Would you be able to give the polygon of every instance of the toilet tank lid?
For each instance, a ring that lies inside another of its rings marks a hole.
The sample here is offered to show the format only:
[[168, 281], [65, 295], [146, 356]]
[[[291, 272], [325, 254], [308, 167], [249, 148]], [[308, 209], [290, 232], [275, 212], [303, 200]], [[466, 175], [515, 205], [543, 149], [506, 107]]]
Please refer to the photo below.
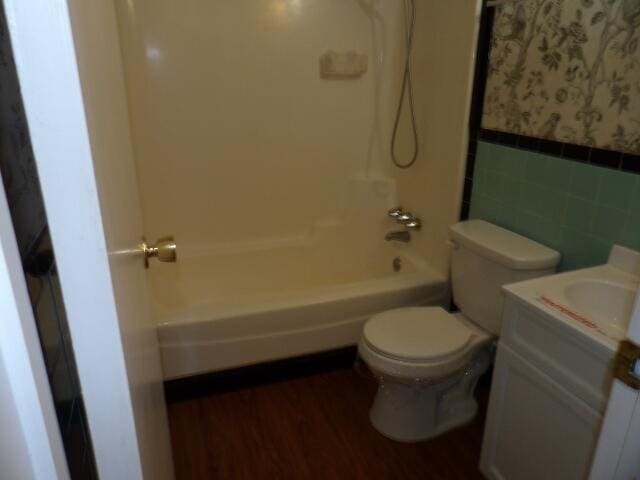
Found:
[[450, 236], [453, 241], [484, 257], [492, 260], [514, 270], [533, 270], [553, 268], [557, 265], [560, 259], [560, 254], [556, 251], [521, 235], [482, 220], [470, 220], [455, 224], [450, 227]]

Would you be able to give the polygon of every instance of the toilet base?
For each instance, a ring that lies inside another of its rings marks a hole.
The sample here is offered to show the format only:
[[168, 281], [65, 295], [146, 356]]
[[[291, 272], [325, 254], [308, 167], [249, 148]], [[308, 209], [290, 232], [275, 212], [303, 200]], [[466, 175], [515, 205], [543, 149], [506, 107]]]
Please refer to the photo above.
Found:
[[415, 442], [429, 439], [472, 420], [477, 412], [477, 403], [473, 395], [478, 379], [487, 369], [490, 363], [490, 352], [483, 348], [464, 370], [439, 382], [430, 383], [425, 380], [413, 381], [380, 374], [380, 384], [370, 412], [371, 423], [383, 435], [394, 440], [404, 442]]

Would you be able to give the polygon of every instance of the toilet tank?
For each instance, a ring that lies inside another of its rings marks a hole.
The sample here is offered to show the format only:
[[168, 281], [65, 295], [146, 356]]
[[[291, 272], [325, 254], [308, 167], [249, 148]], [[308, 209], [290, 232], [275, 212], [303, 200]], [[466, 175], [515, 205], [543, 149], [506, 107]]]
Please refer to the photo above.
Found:
[[478, 325], [494, 335], [499, 335], [502, 321], [503, 299], [502, 286], [507, 284], [555, 273], [561, 255], [556, 251], [520, 235], [482, 220], [470, 220], [450, 226], [450, 238], [452, 249], [452, 285], [454, 301], [464, 315]]

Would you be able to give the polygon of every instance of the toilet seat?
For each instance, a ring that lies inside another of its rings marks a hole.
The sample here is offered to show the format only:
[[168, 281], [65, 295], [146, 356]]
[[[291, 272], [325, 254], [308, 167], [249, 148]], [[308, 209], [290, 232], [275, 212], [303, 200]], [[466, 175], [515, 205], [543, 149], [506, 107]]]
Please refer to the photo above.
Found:
[[459, 319], [457, 315], [450, 314], [440, 307], [406, 307], [387, 311], [372, 317], [365, 325], [359, 346], [360, 355], [373, 369], [386, 374], [409, 378], [440, 378], [456, 372], [465, 366], [479, 346], [489, 341], [490, 337]]
[[454, 355], [463, 350], [472, 339], [473, 332], [467, 327], [459, 322], [450, 314], [440, 307], [411, 307], [386, 311], [374, 316], [366, 323], [363, 332], [364, 339], [376, 350], [385, 355], [404, 360], [424, 361], [440, 359]]

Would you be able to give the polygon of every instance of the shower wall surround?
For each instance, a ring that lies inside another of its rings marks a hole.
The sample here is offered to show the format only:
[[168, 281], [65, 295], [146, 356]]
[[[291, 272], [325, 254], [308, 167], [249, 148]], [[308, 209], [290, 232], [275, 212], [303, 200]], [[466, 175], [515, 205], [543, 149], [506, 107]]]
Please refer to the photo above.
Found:
[[[186, 0], [181, 2], [149, 0], [116, 0], [132, 129], [147, 237], [154, 238], [171, 233], [177, 238], [184, 256], [293, 244], [337, 224], [354, 235], [365, 235], [364, 225], [375, 227], [366, 238], [383, 238], [388, 224], [384, 211], [399, 201], [424, 219], [426, 233], [415, 234], [414, 246], [444, 275], [448, 275], [447, 227], [457, 219], [464, 166], [466, 107], [471, 87], [477, 1], [418, 2], [414, 48], [414, 80], [421, 154], [414, 169], [403, 173], [391, 167], [388, 144], [404, 66], [404, 25], [401, 1], [371, 0], [268, 0], [256, 2]], [[360, 77], [348, 79], [322, 78], [318, 70], [318, 57], [329, 49], [341, 52], [354, 50], [369, 57], [368, 71]], [[407, 150], [410, 130], [404, 108], [398, 154]]]
[[[375, 119], [387, 114], [377, 111], [376, 91], [384, 87], [376, 76], [377, 66], [373, 64], [364, 76], [351, 79], [321, 79], [318, 66], [318, 57], [329, 49], [337, 51], [355, 50], [376, 59], [373, 13], [365, 7], [371, 2], [332, 0], [295, 2], [287, 0], [249, 1], [223, 0], [199, 1], [116, 0], [119, 20], [133, 136], [147, 237], [154, 238], [171, 233], [178, 239], [183, 254], [258, 246], [267, 242], [289, 242], [306, 235], [315, 220], [333, 223], [344, 209], [355, 174], [380, 174], [380, 146], [370, 144]], [[387, 67], [401, 73], [401, 63]], [[399, 33], [390, 27], [389, 35]]]
[[[444, 275], [449, 275], [450, 261], [450, 249], [447, 243], [449, 226], [458, 221], [464, 178], [464, 160], [467, 150], [468, 131], [467, 126], [471, 104], [471, 95], [480, 9], [480, 2], [461, 0], [442, 1], [416, 1], [417, 17], [414, 42], [413, 80], [415, 88], [416, 117], [420, 141], [420, 155], [415, 165], [406, 170], [393, 169], [392, 174], [397, 179], [399, 203], [405, 207], [415, 209], [422, 219], [424, 227], [423, 232], [414, 236], [413, 242], [434, 267]], [[400, 125], [405, 135], [401, 144], [405, 152], [411, 152], [411, 143], [409, 137], [410, 127], [405, 115]], [[395, 103], [399, 85], [389, 93]], [[390, 163], [387, 154], [383, 157], [386, 163]]]
[[534, 137], [636, 154], [640, 153], [640, 2], [636, 0], [533, 0], [525, 2], [512, 2], [496, 9], [482, 123], [484, 128]]

